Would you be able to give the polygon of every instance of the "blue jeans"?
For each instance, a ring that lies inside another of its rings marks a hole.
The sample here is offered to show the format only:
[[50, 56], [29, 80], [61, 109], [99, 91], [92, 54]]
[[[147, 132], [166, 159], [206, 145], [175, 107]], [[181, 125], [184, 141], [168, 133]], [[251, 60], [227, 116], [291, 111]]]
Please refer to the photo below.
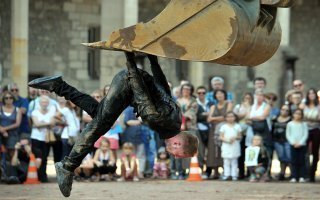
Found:
[[146, 126], [143, 126], [141, 127], [142, 131], [142, 139], [145, 146], [146, 156], [147, 161], [148, 165], [148, 169], [153, 170], [154, 162], [157, 153], [155, 137], [155, 132]]
[[284, 143], [274, 142], [274, 147], [276, 151], [278, 158], [280, 162], [290, 163], [291, 161], [291, 155], [290, 144], [287, 142]]

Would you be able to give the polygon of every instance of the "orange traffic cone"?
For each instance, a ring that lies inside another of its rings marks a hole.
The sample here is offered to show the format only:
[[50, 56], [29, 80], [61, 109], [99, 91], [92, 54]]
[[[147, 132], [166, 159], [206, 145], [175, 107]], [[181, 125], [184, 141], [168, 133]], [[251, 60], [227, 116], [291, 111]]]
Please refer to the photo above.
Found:
[[30, 156], [30, 160], [28, 169], [27, 180], [23, 183], [26, 184], [39, 184], [40, 182], [38, 181], [37, 168], [35, 162], [36, 160], [34, 154], [31, 154]]
[[188, 176], [187, 181], [202, 181], [201, 174], [201, 170], [199, 166], [197, 156], [195, 156], [191, 158], [190, 168], [189, 177]]

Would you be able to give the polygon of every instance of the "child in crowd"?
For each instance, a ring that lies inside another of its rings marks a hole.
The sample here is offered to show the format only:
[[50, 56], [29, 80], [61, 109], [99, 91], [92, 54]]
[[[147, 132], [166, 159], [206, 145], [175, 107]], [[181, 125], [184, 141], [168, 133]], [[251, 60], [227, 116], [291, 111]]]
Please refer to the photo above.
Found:
[[107, 138], [109, 140], [111, 153], [112, 153], [115, 160], [117, 160], [117, 151], [119, 148], [119, 134], [123, 132], [122, 128], [120, 124], [119, 120], [117, 120], [108, 132], [102, 136], [95, 142], [94, 146], [97, 150], [100, 146], [101, 141], [103, 138]]
[[111, 176], [115, 173], [117, 167], [116, 166], [116, 161], [110, 149], [110, 141], [106, 138], [101, 139], [100, 148], [96, 151], [93, 160], [94, 164], [94, 168], [93, 170], [95, 174], [96, 172], [96, 181], [99, 181], [100, 179], [111, 180]]
[[93, 173], [94, 163], [91, 154], [87, 154], [87, 155], [83, 160], [81, 165], [74, 171], [76, 176], [75, 177], [76, 180], [80, 180], [84, 179], [85, 181], [89, 181]]
[[296, 109], [293, 113], [293, 120], [287, 124], [286, 135], [286, 137], [290, 145], [291, 149], [291, 156], [292, 172], [292, 176], [290, 182], [294, 183], [298, 181], [298, 179], [300, 183], [304, 183], [305, 181], [304, 177], [305, 175], [305, 165], [307, 146], [306, 148], [306, 143], [308, 136], [308, 127], [306, 123], [302, 121], [303, 117], [303, 110], [299, 109]]
[[231, 175], [233, 181], [239, 180], [238, 179], [238, 174], [237, 169], [238, 171], [238, 158], [240, 157], [241, 153], [240, 145], [241, 135], [241, 129], [240, 125], [236, 122], [236, 114], [231, 111], [226, 113], [225, 117], [226, 121], [226, 123], [221, 126], [220, 131], [220, 138], [222, 142], [221, 153], [221, 157], [223, 158], [224, 168], [224, 175], [222, 179], [223, 180], [228, 180]]
[[263, 182], [266, 180], [267, 176], [267, 171], [269, 160], [269, 158], [266, 149], [263, 144], [263, 140], [261, 136], [259, 135], [255, 135], [252, 140], [252, 146], [246, 148], [246, 156], [245, 154], [246, 159], [245, 163], [251, 175], [250, 176], [249, 181], [251, 182], [255, 182], [259, 180]]
[[156, 178], [167, 179], [169, 174], [169, 164], [170, 160], [168, 158], [168, 154], [166, 152], [164, 147], [160, 147], [158, 151], [157, 161], [154, 165], [153, 170], [153, 178]]
[[137, 159], [134, 153], [133, 154], [134, 146], [132, 143], [127, 142], [123, 144], [123, 153], [121, 156], [121, 178], [118, 179], [119, 183], [120, 182], [128, 180], [133, 179], [133, 181], [139, 181], [138, 174], [137, 163]]

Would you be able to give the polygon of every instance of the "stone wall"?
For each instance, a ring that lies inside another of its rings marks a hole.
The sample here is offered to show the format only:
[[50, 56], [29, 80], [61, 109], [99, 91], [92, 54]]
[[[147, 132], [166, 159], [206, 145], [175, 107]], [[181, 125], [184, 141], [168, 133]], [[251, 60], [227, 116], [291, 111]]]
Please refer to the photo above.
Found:
[[296, 78], [300, 78], [305, 82], [306, 86], [305, 88], [314, 87], [320, 89], [319, 75], [320, 73], [320, 58], [319, 54], [320, 50], [320, 41], [319, 37], [320, 33], [320, 1], [315, 0], [299, 1], [297, 6], [292, 8], [291, 17], [291, 35], [290, 42], [296, 53], [299, 59], [296, 63]]
[[86, 91], [91, 91], [99, 87], [99, 82], [91, 80], [88, 75], [87, 64], [87, 48], [80, 44], [88, 41], [88, 30], [90, 26], [100, 26], [100, 5], [99, 0], [49, 0], [45, 1], [39, 0], [30, 0], [29, 28], [30, 32], [29, 37], [29, 63], [29, 74], [36, 74], [47, 75], [58, 74], [62, 74], [68, 82]]
[[0, 66], [1, 64], [3, 68], [2, 70], [2, 74], [0, 74], [0, 84], [2, 85], [11, 81], [10, 77], [11, 67], [11, 63], [10, 59], [11, 59], [10, 55], [11, 47], [11, 17], [11, 0], [1, 0], [0, 7]]
[[171, 1], [169, 0], [139, 0], [139, 21], [147, 22], [148, 21], [154, 17], [164, 9], [166, 5]]

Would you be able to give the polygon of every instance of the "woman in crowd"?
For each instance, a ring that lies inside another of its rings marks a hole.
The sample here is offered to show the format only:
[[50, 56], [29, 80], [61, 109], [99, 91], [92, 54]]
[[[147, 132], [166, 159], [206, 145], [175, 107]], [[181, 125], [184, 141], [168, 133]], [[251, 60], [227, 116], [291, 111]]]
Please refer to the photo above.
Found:
[[[202, 145], [203, 143], [204, 148], [200, 149], [202, 150], [201, 154], [205, 156], [202, 156], [205, 158], [206, 149], [208, 148], [208, 140], [210, 128], [209, 122], [208, 124], [207, 119], [209, 112], [210, 108], [210, 104], [208, 100], [205, 98], [206, 92], [207, 92], [205, 87], [203, 86], [199, 86], [196, 91], [197, 93], [197, 102], [198, 106], [197, 119], [197, 126], [201, 139]], [[202, 177], [205, 179], [207, 179], [206, 174], [202, 174], [204, 175]], [[203, 169], [203, 165], [204, 163], [203, 162], [201, 166], [200, 164], [200, 168]]]
[[58, 97], [57, 100], [59, 105], [58, 108], [58, 113], [56, 114], [56, 118], [60, 123], [64, 124], [63, 130], [61, 135], [62, 145], [62, 158], [63, 158], [69, 154], [71, 150], [77, 136], [80, 130], [80, 121], [76, 113], [76, 107], [72, 102], [68, 101], [66, 101], [64, 97]]
[[240, 143], [241, 147], [241, 154], [238, 160], [239, 172], [239, 179], [241, 179], [245, 178], [245, 167], [244, 163], [245, 159], [245, 150], [246, 146], [250, 146], [252, 142], [253, 132], [251, 125], [247, 123], [250, 115], [251, 109], [253, 102], [253, 97], [251, 93], [245, 93], [242, 99], [242, 100], [241, 104], [237, 104], [233, 110], [233, 112], [237, 115], [239, 122], [240, 127], [241, 125], [242, 134], [242, 138]]
[[[34, 110], [31, 115], [33, 124], [31, 135], [32, 148], [38, 149], [42, 152], [47, 152], [47, 147], [48, 149], [46, 142], [52, 135], [53, 133], [51, 128], [55, 126], [55, 122], [54, 117], [55, 113], [54, 112], [50, 112], [48, 108], [50, 100], [48, 96], [42, 95], [39, 100], [40, 106], [40, 108]], [[47, 154], [43, 153], [41, 158], [42, 162], [40, 167], [38, 171], [38, 177], [41, 182], [48, 182], [47, 173], [46, 174], [47, 158]]]
[[207, 121], [211, 124], [211, 128], [209, 134], [208, 146], [207, 163], [206, 162], [207, 166], [206, 174], [209, 178], [212, 172], [212, 168], [214, 171], [214, 179], [218, 179], [220, 175], [219, 174], [219, 170], [218, 172], [219, 167], [222, 167], [223, 163], [221, 156], [221, 142], [219, 136], [219, 130], [222, 125], [223, 125], [225, 120], [224, 117], [227, 112], [232, 111], [233, 107], [231, 102], [227, 101], [227, 95], [226, 91], [222, 90], [217, 90], [214, 94], [214, 98], [219, 102], [215, 105], [211, 106]]
[[[278, 98], [276, 94], [271, 92], [266, 94], [265, 93], [265, 98], [267, 103], [269, 104], [270, 108], [270, 120], [274, 120], [280, 113], [280, 109], [277, 107], [275, 107], [275, 104]], [[270, 122], [271, 124], [271, 121]]]
[[[197, 136], [199, 140], [199, 148], [203, 148], [203, 145], [201, 139], [197, 130], [197, 117], [198, 105], [195, 97], [193, 96], [194, 88], [191, 84], [187, 83], [182, 85], [181, 86], [181, 97], [177, 99], [177, 102], [181, 109], [182, 113], [182, 121], [181, 130], [188, 131], [192, 134]], [[190, 167], [189, 166], [190, 159], [183, 159], [183, 167], [185, 170]], [[203, 156], [202, 154], [198, 154], [200, 166], [201, 165], [203, 164]], [[198, 151], [201, 152], [203, 151]]]
[[305, 104], [302, 104], [301, 107], [303, 109], [304, 113], [304, 119], [307, 123], [309, 131], [309, 135], [308, 144], [310, 145], [311, 153], [313, 157], [310, 170], [309, 179], [310, 177], [310, 182], [315, 182], [315, 173], [317, 169], [317, 164], [319, 160], [319, 156], [320, 136], [320, 129], [319, 131], [320, 123], [320, 109], [318, 97], [317, 93], [315, 89], [309, 89], [306, 96], [306, 100]]
[[20, 125], [22, 116], [18, 108], [13, 105], [13, 103], [15, 99], [14, 95], [10, 92], [9, 91], [5, 91], [2, 95], [2, 103], [3, 103], [0, 110], [0, 134], [3, 136], [0, 136], [0, 144], [4, 144], [5, 147], [8, 153], [8, 158], [11, 159], [13, 155], [15, 149], [15, 145], [19, 140], [19, 136], [18, 129]]
[[306, 143], [308, 136], [308, 127], [306, 123], [306, 122], [301, 121], [303, 120], [303, 110], [297, 108], [293, 114], [293, 119], [292, 121], [288, 123], [286, 131], [286, 137], [290, 144], [291, 148], [291, 157], [292, 171], [291, 178], [290, 182], [294, 183], [298, 181], [298, 179], [300, 183], [304, 183], [305, 181], [305, 166], [306, 154], [307, 148]]
[[280, 111], [280, 115], [274, 120], [273, 121], [272, 132], [272, 136], [274, 147], [277, 153], [279, 161], [280, 161], [280, 166], [281, 170], [278, 179], [280, 180], [284, 180], [285, 178], [285, 172], [291, 161], [291, 157], [290, 146], [286, 138], [286, 128], [287, 124], [291, 121], [291, 115], [290, 110], [288, 105], [283, 105]]
[[255, 94], [256, 100], [253, 106], [252, 107], [250, 114], [250, 118], [252, 125], [254, 135], [259, 135], [263, 138], [264, 146], [266, 147], [268, 155], [271, 159], [272, 149], [272, 141], [270, 129], [267, 121], [269, 116], [270, 116], [270, 106], [265, 102], [265, 98], [264, 94], [262, 90], [257, 90]]

